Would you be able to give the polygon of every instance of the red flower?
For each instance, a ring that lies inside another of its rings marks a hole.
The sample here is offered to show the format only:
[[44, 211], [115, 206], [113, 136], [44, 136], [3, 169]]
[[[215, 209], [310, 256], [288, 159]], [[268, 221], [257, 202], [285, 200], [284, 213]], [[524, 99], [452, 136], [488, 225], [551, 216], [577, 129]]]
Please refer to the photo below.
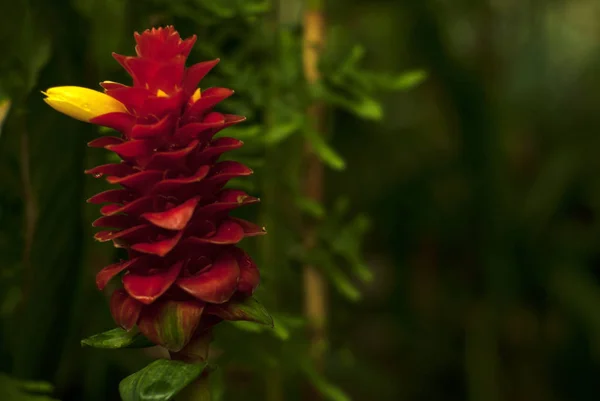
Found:
[[245, 237], [265, 234], [264, 229], [250, 222], [229, 216], [230, 210], [259, 200], [242, 191], [223, 187], [232, 178], [253, 174], [249, 168], [235, 161], [217, 161], [222, 153], [242, 147], [242, 141], [227, 137], [213, 138], [215, 134], [228, 126], [242, 122], [246, 118], [212, 111], [214, 106], [234, 93], [227, 88], [209, 88], [203, 91], [197, 88], [200, 81], [220, 60], [207, 61], [185, 68], [185, 62], [197, 37], [182, 40], [172, 26], [135, 33], [137, 56], [112, 55], [133, 78], [133, 87], [107, 81], [102, 83], [104, 93], [76, 87], [60, 87], [47, 90], [46, 102], [56, 109], [75, 118], [115, 129], [121, 133], [121, 137], [105, 136], [90, 142], [88, 146], [109, 149], [121, 157], [122, 163], [101, 165], [85, 172], [98, 178], [106, 175], [107, 182], [121, 186], [92, 196], [87, 202], [104, 205], [100, 210], [102, 215], [92, 225], [110, 228], [95, 235], [98, 241], [109, 241], [128, 250], [129, 259], [106, 267], [97, 274], [96, 284], [101, 291], [110, 280], [122, 273], [123, 289], [115, 291], [111, 300], [111, 311], [116, 323], [128, 330], [136, 326], [151, 340], [173, 351], [179, 351], [185, 346], [200, 324], [207, 305], [227, 303], [233, 296], [250, 296], [260, 281], [258, 269], [247, 254], [235, 245]]

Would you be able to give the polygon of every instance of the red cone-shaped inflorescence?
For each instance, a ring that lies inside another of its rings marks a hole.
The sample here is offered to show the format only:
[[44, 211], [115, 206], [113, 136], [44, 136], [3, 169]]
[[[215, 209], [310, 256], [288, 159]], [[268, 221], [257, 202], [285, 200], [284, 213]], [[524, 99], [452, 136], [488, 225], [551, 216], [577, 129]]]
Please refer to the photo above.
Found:
[[240, 190], [223, 188], [231, 178], [250, 175], [253, 171], [236, 161], [218, 161], [222, 153], [242, 147], [242, 141], [227, 137], [214, 138], [215, 134], [228, 126], [242, 122], [244, 117], [212, 111], [215, 105], [233, 94], [232, 90], [224, 88], [209, 88], [201, 92], [197, 88], [201, 79], [217, 64], [218, 60], [202, 62], [186, 69], [185, 62], [197, 37], [182, 40], [173, 27], [148, 30], [135, 36], [137, 56], [113, 56], [133, 78], [132, 87], [112, 82], [102, 82], [105, 93], [125, 105], [127, 112], [112, 112], [92, 118], [90, 122], [109, 127], [121, 132], [121, 136], [105, 136], [91, 142], [88, 146], [105, 148], [118, 154], [123, 162], [95, 167], [85, 172], [97, 177], [105, 176], [109, 182], [120, 187], [94, 195], [88, 202], [104, 205], [100, 209], [102, 216], [92, 224], [106, 229], [94, 235], [98, 241], [112, 241], [114, 246], [128, 249], [129, 259], [106, 267], [97, 274], [97, 287], [102, 290], [116, 275], [122, 275], [123, 288], [114, 292], [111, 301], [111, 312], [117, 324], [128, 330], [136, 326], [151, 340], [176, 352], [185, 346], [198, 327], [218, 321], [218, 317], [210, 316], [210, 304], [224, 304], [234, 297], [250, 296], [259, 283], [259, 271], [248, 255], [235, 245], [245, 237], [265, 234], [264, 229], [250, 222], [229, 216], [230, 210], [259, 201]]

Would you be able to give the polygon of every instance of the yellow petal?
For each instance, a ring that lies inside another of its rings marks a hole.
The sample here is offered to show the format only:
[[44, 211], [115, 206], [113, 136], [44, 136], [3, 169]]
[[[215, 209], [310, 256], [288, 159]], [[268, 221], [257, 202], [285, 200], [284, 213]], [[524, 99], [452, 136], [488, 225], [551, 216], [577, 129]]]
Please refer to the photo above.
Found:
[[104, 93], [87, 88], [72, 86], [64, 86], [51, 88], [42, 93], [47, 96], [44, 101], [56, 110], [78, 120], [88, 122], [92, 119], [101, 115], [118, 112], [123, 113], [128, 112], [125, 106], [120, 102]]
[[192, 99], [192, 103], [194, 103], [201, 98], [201, 92], [200, 88], [197, 88], [195, 92], [193, 94], [191, 98]]

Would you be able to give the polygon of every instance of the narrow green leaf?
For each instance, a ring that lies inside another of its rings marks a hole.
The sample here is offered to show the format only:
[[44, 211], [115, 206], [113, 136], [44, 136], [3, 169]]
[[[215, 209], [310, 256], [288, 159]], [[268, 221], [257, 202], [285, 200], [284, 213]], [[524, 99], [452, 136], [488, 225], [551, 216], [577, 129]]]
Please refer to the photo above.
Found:
[[297, 197], [295, 201], [297, 207], [302, 211], [315, 218], [323, 218], [325, 215], [325, 210], [322, 205], [318, 202], [316, 200], [304, 197]]
[[225, 132], [226, 136], [230, 136], [236, 138], [240, 140], [246, 140], [253, 139], [259, 135], [263, 131], [263, 127], [259, 125], [251, 125], [253, 126], [239, 127], [229, 127]]
[[47, 394], [49, 394], [53, 391], [53, 387], [50, 383], [44, 382], [19, 380], [1, 373], [0, 374], [0, 395], [2, 396], [1, 400], [20, 401], [58, 401], [53, 398], [48, 397]]
[[116, 153], [112, 152], [108, 153], [107, 154], [107, 161], [110, 163], [120, 163], [122, 160]]
[[218, 304], [211, 305], [207, 308], [206, 313], [214, 314], [225, 320], [232, 321], [244, 321], [258, 323], [273, 328], [273, 319], [264, 306], [255, 299], [251, 297], [240, 300], [232, 300], [224, 304], [216, 305]]
[[[40, 36], [36, 36], [36, 40], [34, 44], [30, 43], [27, 44], [30, 51], [30, 58], [27, 63], [28, 69], [26, 92], [31, 91], [38, 81], [38, 76], [43, 68], [49, 60], [52, 53], [52, 43], [48, 37]], [[29, 18], [32, 18], [31, 23], [34, 24], [33, 17], [28, 13]]]
[[315, 131], [310, 129], [305, 132], [311, 144], [315, 153], [322, 161], [335, 170], [344, 170], [346, 165], [345, 162], [339, 154], [332, 148], [326, 143], [322, 136]]
[[427, 73], [422, 70], [412, 70], [414, 71], [409, 71], [391, 79], [389, 83], [389, 90], [407, 90], [412, 88], [418, 85], [424, 81], [427, 77]]
[[346, 197], [340, 197], [334, 202], [333, 212], [336, 218], [340, 219], [341, 218], [349, 211], [350, 207], [350, 200]]
[[376, 101], [372, 98], [367, 96], [362, 96], [358, 102], [354, 103], [351, 109], [359, 116], [366, 119], [375, 120], [379, 120], [383, 117], [383, 113], [381, 105]]
[[123, 401], [165, 401], [170, 400], [189, 384], [199, 377], [207, 365], [206, 362], [195, 364], [190, 364], [179, 361], [173, 360], [160, 359], [153, 362], [144, 368], [122, 380], [119, 386], [119, 391]]
[[235, 10], [232, 6], [228, 7], [222, 4], [225, 2], [217, 2], [210, 0], [200, 0], [199, 2], [209, 11], [215, 14], [217, 17], [225, 19], [232, 18], [235, 14]]
[[119, 135], [119, 133], [115, 130], [111, 128], [102, 126], [98, 126], [98, 132], [101, 134], [106, 134], [104, 135], [110, 134], [114, 134]]
[[349, 300], [353, 302], [360, 300], [361, 296], [360, 292], [343, 271], [339, 267], [335, 262], [332, 255], [324, 249], [314, 249], [302, 258], [307, 262], [321, 268], [325, 274], [329, 276], [333, 285], [336, 287], [339, 292]]
[[109, 349], [132, 348], [141, 348], [155, 346], [134, 328], [129, 332], [121, 328], [116, 328], [105, 332], [94, 335], [81, 341], [82, 346], [86, 346], [96, 348]]
[[303, 122], [302, 119], [294, 119], [294, 120], [284, 123], [277, 124], [272, 128], [265, 133], [263, 139], [267, 145], [274, 145], [286, 139], [300, 129]]
[[370, 223], [367, 217], [363, 215], [358, 215], [350, 222], [345, 226], [341, 228], [336, 228], [330, 232], [328, 240], [331, 241], [331, 245], [333, 250], [348, 261], [352, 268], [354, 274], [363, 282], [371, 282], [373, 279], [373, 275], [369, 268], [365, 265], [361, 256], [361, 243], [365, 234], [369, 227]]
[[318, 373], [310, 361], [304, 360], [302, 363], [302, 369], [310, 382], [321, 394], [326, 399], [332, 401], [351, 401], [351, 398], [341, 389], [337, 386], [331, 383], [324, 377]]
[[253, 2], [247, 1], [242, 3], [243, 7], [243, 11], [248, 15], [257, 14], [261, 14], [267, 12], [271, 7], [270, 2], [266, 0], [262, 0], [257, 2]]
[[18, 381], [17, 385], [22, 391], [34, 393], [50, 394], [54, 390], [54, 386], [50, 383], [41, 381]]
[[283, 341], [285, 341], [289, 339], [293, 331], [302, 328], [305, 324], [305, 320], [301, 317], [285, 315], [273, 315], [274, 323], [275, 329], [274, 327], [273, 333], [276, 337]]
[[260, 333], [264, 331], [265, 331], [265, 327], [263, 326], [258, 325], [252, 322], [246, 321], [231, 321], [230, 324], [240, 330], [253, 333]]
[[267, 327], [259, 325], [246, 321], [234, 321], [230, 323], [239, 330], [254, 333], [261, 333], [267, 330], [275, 337], [283, 341], [287, 341], [292, 334], [292, 331], [303, 327], [305, 323], [302, 318], [279, 315], [273, 315], [274, 326], [273, 330], [269, 330]]
[[322, 100], [333, 105], [341, 107], [353, 113], [362, 118], [372, 120], [378, 120], [383, 117], [383, 113], [381, 105], [371, 97], [364, 90], [360, 90], [354, 86], [345, 85], [344, 91], [350, 92], [344, 95], [336, 93], [333, 89], [328, 88], [320, 83], [318, 83], [311, 86], [311, 92], [314, 97]]
[[[225, 185], [225, 188], [231, 188], [240, 189], [245, 191], [249, 193], [257, 191], [256, 184], [253, 182], [249, 180], [240, 178], [235, 178], [231, 180]], [[242, 177], [245, 178], [247, 177]]]
[[290, 331], [286, 324], [280, 321], [276, 320], [273, 320], [277, 323], [274, 326], [274, 330], [273, 330], [276, 337], [283, 341], [285, 341], [289, 339], [290, 335]]
[[340, 65], [338, 69], [331, 77], [332, 80], [337, 83], [342, 83], [345, 76], [350, 70], [355, 68], [358, 62], [363, 59], [366, 52], [364, 46], [360, 45], [355, 45], [352, 49], [348, 56]]

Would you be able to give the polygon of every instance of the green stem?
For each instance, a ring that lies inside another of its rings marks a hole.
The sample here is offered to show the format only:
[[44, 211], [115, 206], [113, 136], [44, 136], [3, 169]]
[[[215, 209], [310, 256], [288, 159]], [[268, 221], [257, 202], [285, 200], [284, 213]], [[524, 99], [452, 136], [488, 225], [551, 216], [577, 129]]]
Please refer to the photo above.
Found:
[[[324, 371], [325, 347], [327, 338], [326, 329], [328, 314], [327, 289], [327, 283], [321, 272], [313, 265], [305, 265], [303, 269], [304, 293], [304, 308], [310, 331], [310, 355], [318, 371]], [[307, 1], [303, 17], [303, 60], [304, 74], [308, 85], [318, 82], [320, 78], [320, 73], [318, 68], [320, 53], [325, 41], [325, 25], [322, 1]], [[304, 151], [304, 157], [305, 167], [303, 191], [305, 197], [320, 202], [322, 201], [324, 184], [324, 166], [314, 152], [309, 141], [306, 141]], [[307, 114], [313, 129], [321, 135], [325, 135], [325, 105], [320, 102], [315, 102], [308, 107]], [[314, 248], [317, 244], [316, 227], [309, 221], [304, 228], [304, 246], [308, 249]], [[323, 399], [312, 390], [307, 399], [316, 400]]]
[[201, 377], [186, 387], [178, 396], [178, 401], [211, 401], [211, 395], [209, 378], [209, 374], [203, 374]]
[[[210, 343], [212, 339], [212, 334], [209, 330], [193, 339], [184, 349], [178, 352], [174, 352], [170, 353], [172, 359], [179, 360], [189, 363], [200, 363], [205, 362], [208, 358]], [[211, 401], [211, 395], [209, 377], [209, 373], [205, 371], [199, 378], [190, 384], [179, 393], [176, 397], [177, 401]]]

